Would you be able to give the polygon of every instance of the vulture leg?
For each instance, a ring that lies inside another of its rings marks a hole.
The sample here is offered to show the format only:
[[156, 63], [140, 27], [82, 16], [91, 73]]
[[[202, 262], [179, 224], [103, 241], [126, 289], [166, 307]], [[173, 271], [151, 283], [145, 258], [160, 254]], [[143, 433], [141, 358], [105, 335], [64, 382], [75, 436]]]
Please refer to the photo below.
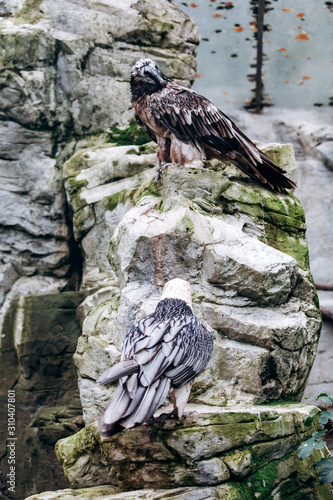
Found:
[[154, 184], [158, 184], [157, 183], [161, 177], [162, 172], [169, 166], [173, 165], [173, 164], [169, 162], [165, 162], [160, 164], [162, 165], [160, 166], [154, 179]]
[[182, 417], [184, 413], [185, 407], [189, 398], [193, 382], [193, 379], [185, 384], [181, 387], [176, 389], [172, 392], [173, 398], [174, 410], [173, 410], [176, 415], [180, 418]]

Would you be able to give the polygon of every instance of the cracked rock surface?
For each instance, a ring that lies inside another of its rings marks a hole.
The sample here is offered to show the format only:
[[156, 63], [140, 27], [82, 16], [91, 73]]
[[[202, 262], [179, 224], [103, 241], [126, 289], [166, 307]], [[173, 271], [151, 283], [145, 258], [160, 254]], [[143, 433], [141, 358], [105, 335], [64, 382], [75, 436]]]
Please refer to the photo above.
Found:
[[[64, 168], [69, 202], [73, 208], [76, 235], [87, 255], [83, 283], [96, 279], [101, 287], [94, 301], [91, 296], [81, 308], [82, 332], [74, 358], [79, 373], [79, 384], [85, 422], [89, 424], [99, 417], [114, 389], [96, 385], [95, 381], [101, 372], [119, 360], [124, 335], [134, 321], [154, 310], [162, 287], [168, 279], [179, 277], [190, 281], [193, 289], [194, 313], [210, 327], [215, 339], [213, 357], [207, 368], [193, 384], [192, 402], [216, 405], [263, 402], [300, 398], [315, 356], [321, 323], [317, 297], [309, 269], [304, 213], [300, 203], [293, 194], [283, 195], [273, 193], [249, 181], [233, 167], [215, 162], [207, 163], [204, 168], [188, 168], [168, 167], [157, 186], [152, 183], [155, 170], [149, 145], [139, 147], [125, 146], [113, 148], [105, 146], [79, 152], [66, 163]], [[261, 146], [278, 161], [294, 170], [294, 160], [289, 145]], [[104, 273], [109, 276], [102, 295]]]
[[[77, 391], [77, 381], [72, 358], [79, 334], [79, 326], [75, 320], [75, 309], [88, 293], [97, 289], [95, 276], [86, 279], [83, 293], [79, 292], [84, 256], [74, 239], [71, 209], [67, 204], [63, 175], [63, 163], [78, 150], [113, 140], [132, 119], [129, 83], [130, 69], [137, 59], [148, 55], [154, 58], [165, 72], [189, 87], [194, 78], [196, 65], [195, 54], [198, 43], [198, 30], [192, 21], [166, 0], [147, 2], [140, 0], [106, 1], [0, 0], [0, 169], [1, 185], [0, 208], [0, 361], [2, 380], [0, 391], [0, 420], [6, 421], [7, 391], [14, 388], [19, 399], [17, 437], [20, 447], [20, 458], [17, 462], [17, 481], [16, 498], [20, 500], [33, 492], [64, 487], [66, 483], [60, 466], [53, 451], [53, 446], [58, 439], [76, 431], [82, 425], [82, 412]], [[1, 430], [1, 494], [7, 495], [8, 458], [6, 454], [5, 426]], [[108, 268], [101, 275], [104, 289], [86, 302], [85, 308], [106, 296], [105, 283], [112, 287], [113, 277]], [[81, 214], [82, 227], [103, 218], [104, 207]], [[90, 267], [107, 252], [103, 246], [94, 258], [89, 254], [86, 265]], [[141, 134], [132, 124], [132, 136]], [[107, 245], [109, 233], [101, 243]], [[30, 322], [32, 311], [35, 321]], [[73, 302], [68, 293], [73, 293]]]
[[[91, 488], [92, 497], [101, 498], [104, 487], [109, 499], [157, 498], [202, 499], [215, 498], [249, 500], [257, 497], [259, 492], [265, 498], [286, 498], [286, 493], [292, 494], [301, 491], [313, 498], [330, 498], [330, 486], [320, 486], [313, 468], [313, 461], [321, 456], [321, 451], [305, 461], [298, 460], [295, 450], [300, 442], [314, 431], [303, 424], [305, 416], [318, 410], [301, 404], [283, 404], [271, 406], [237, 406], [225, 408], [192, 405], [188, 408], [192, 413], [179, 420], [161, 416], [135, 429], [126, 430], [102, 442], [94, 422], [75, 435], [57, 442], [56, 453], [62, 464], [72, 492], [67, 490], [34, 496], [29, 499], [49, 499], [76, 498], [84, 498]], [[102, 486], [104, 480], [110, 486]]]
[[148, 4], [142, 0], [97, 2], [48, 0], [26, 3], [15, 1], [0, 2], [0, 43], [0, 175], [2, 179], [0, 229], [0, 306], [15, 282], [22, 276], [45, 275], [58, 279], [59, 289], [63, 286], [61, 278], [68, 275], [73, 264], [71, 252], [71, 222], [63, 190], [62, 165], [66, 157], [71, 156], [82, 137], [88, 143], [103, 141], [114, 128], [127, 126], [132, 118], [129, 79], [131, 67], [138, 58], [148, 55], [154, 58], [163, 70], [183, 84], [189, 86], [194, 78], [196, 63], [194, 56], [198, 42], [198, 30], [189, 18], [166, 0], [159, 0]]

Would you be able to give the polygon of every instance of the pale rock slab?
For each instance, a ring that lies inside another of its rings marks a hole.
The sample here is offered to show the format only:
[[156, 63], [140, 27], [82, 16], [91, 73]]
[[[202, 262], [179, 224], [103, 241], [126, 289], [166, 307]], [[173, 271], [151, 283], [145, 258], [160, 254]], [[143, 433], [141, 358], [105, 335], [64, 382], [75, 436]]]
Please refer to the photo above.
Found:
[[[85, 249], [90, 238], [93, 243], [98, 233], [111, 240], [108, 250], [102, 245], [107, 265], [87, 258], [87, 276], [95, 276], [97, 284], [102, 272], [113, 273], [119, 279], [112, 289], [105, 287], [109, 300], [102, 302], [96, 295], [97, 307], [87, 309], [88, 317], [83, 322], [83, 332], [75, 355], [85, 422], [90, 423], [97, 419], [113, 392], [114, 386], [97, 388], [93, 383], [102, 371], [119, 360], [124, 335], [134, 321], [152, 312], [159, 298], [161, 288], [167, 280], [177, 276], [190, 281], [193, 289], [194, 311], [212, 329], [215, 340], [213, 357], [206, 370], [194, 383], [191, 401], [215, 405], [263, 402], [281, 398], [298, 398], [303, 392], [316, 349], [320, 326], [318, 304], [309, 269], [303, 209], [294, 195], [278, 195], [256, 185], [242, 175], [235, 177], [237, 170], [218, 162], [207, 162], [203, 168], [188, 168], [168, 167], [158, 185], [151, 183], [155, 170], [150, 146], [142, 147], [119, 147], [99, 146], [79, 152], [66, 163], [65, 170], [68, 201], [73, 208], [76, 236]], [[80, 211], [100, 212], [99, 227], [81, 229]], [[265, 148], [282, 161], [295, 161], [290, 148], [274, 144]]]
[[[330, 486], [320, 486], [312, 463], [322, 456], [327, 456], [327, 449], [303, 461], [299, 460], [295, 452], [300, 442], [314, 431], [303, 424], [306, 415], [315, 413], [317, 409], [298, 404], [283, 404], [273, 406], [238, 406], [221, 408], [201, 405], [188, 405], [192, 413], [184, 416], [180, 421], [163, 415], [135, 429], [125, 430], [102, 442], [97, 429], [97, 422], [93, 423], [75, 435], [57, 442], [56, 453], [64, 468], [65, 474], [71, 487], [80, 488], [91, 485], [92, 498], [99, 498], [98, 484], [92, 477], [102, 476], [107, 470], [110, 475], [109, 482], [116, 491], [107, 498], [150, 498], [209, 499], [214, 498], [233, 499], [256, 498], [259, 494], [284, 496], [285, 488], [292, 494], [300, 491], [323, 498], [330, 498]], [[66, 491], [46, 493], [45, 499], [65, 498]], [[85, 490], [75, 490], [79, 497], [85, 498]], [[86, 468], [86, 474], [83, 479], [81, 472], [82, 462]], [[37, 500], [45, 497], [36, 495]], [[110, 495], [110, 491], [100, 484]]]

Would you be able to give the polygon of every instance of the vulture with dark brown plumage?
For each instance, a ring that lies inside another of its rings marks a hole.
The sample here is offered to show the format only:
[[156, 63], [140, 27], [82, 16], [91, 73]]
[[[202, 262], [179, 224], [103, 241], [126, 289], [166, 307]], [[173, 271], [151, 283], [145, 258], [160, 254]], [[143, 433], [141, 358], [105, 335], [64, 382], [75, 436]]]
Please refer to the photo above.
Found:
[[135, 111], [137, 120], [142, 127], [157, 144], [157, 154], [159, 170], [154, 182], [156, 183], [163, 169], [171, 164], [182, 166], [189, 165], [198, 160], [208, 160], [216, 158], [222, 161], [228, 161], [234, 164], [251, 178], [276, 191], [283, 192], [287, 189], [293, 189], [297, 186], [283, 174], [286, 172], [276, 165], [262, 152], [255, 145], [227, 116], [205, 97], [192, 90], [181, 86], [171, 81], [162, 73], [158, 69], [155, 63], [150, 59], [140, 59], [132, 68], [130, 81], [132, 96], [132, 101]]

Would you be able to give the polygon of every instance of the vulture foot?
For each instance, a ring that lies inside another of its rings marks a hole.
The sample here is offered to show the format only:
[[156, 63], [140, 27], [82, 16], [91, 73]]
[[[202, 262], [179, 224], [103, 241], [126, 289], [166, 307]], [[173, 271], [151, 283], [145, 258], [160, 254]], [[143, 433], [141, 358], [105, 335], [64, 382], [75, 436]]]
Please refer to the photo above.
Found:
[[157, 184], [159, 180], [161, 177], [163, 171], [169, 166], [174, 165], [170, 162], [166, 162], [162, 163], [158, 170], [154, 179], [154, 184]]

